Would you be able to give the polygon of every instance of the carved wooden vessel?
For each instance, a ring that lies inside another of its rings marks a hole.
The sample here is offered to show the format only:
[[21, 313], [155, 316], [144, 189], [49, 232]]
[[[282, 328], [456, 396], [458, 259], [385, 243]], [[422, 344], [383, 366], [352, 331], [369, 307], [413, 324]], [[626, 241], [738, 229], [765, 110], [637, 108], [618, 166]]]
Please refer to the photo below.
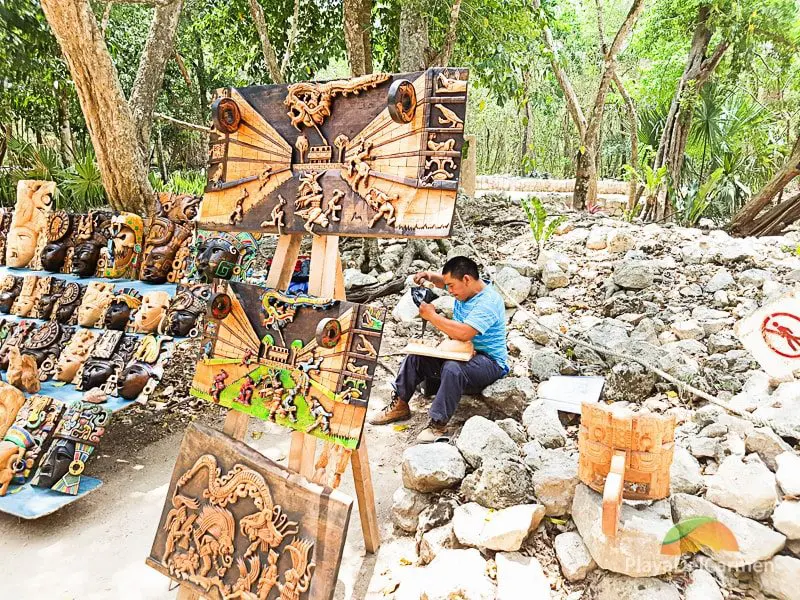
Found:
[[603, 494], [603, 532], [612, 538], [616, 535], [619, 510], [622, 498], [634, 500], [653, 500], [667, 497], [670, 492], [670, 470], [674, 448], [675, 417], [615, 411], [604, 405], [583, 403], [579, 436], [579, 477], [586, 485]]

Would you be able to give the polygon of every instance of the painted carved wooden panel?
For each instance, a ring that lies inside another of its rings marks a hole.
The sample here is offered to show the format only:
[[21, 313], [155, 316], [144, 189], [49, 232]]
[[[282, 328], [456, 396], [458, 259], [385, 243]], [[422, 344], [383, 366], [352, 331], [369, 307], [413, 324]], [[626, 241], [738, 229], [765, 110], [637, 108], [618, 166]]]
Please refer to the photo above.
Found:
[[585, 484], [602, 493], [615, 450], [625, 451], [623, 495], [625, 499], [644, 500], [664, 498], [669, 495], [670, 467], [673, 459], [675, 418], [650, 414], [639, 414], [615, 413], [604, 405], [584, 403], [582, 407], [579, 435], [579, 477]]
[[169, 487], [165, 504], [147, 564], [209, 599], [229, 600], [328, 600], [333, 598], [352, 504], [352, 500], [336, 490], [316, 485], [264, 457], [243, 443], [207, 427], [192, 424], [184, 437]]
[[361, 435], [381, 341], [385, 310], [343, 301], [302, 295], [290, 296], [272, 289], [244, 283], [216, 281], [201, 347], [204, 354], [198, 363], [191, 391], [192, 395], [298, 430], [352, 449], [358, 446]]
[[207, 187], [199, 216], [201, 228], [214, 230], [394, 237], [447, 237], [450, 233], [461, 167], [468, 70], [433, 68], [423, 72], [399, 74], [375, 74], [343, 80], [221, 89], [212, 108], [213, 118]]

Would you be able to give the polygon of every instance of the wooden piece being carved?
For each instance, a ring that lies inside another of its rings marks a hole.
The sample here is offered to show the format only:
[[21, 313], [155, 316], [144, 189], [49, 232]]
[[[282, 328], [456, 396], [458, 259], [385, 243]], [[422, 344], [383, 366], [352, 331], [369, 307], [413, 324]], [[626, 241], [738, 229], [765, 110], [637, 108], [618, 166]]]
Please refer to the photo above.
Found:
[[36, 360], [33, 356], [25, 354], [21, 354], [20, 350], [16, 345], [10, 348], [8, 356], [9, 362], [7, 373], [7, 379], [10, 384], [18, 389], [28, 393], [37, 393], [40, 389], [39, 371]]
[[17, 186], [17, 201], [6, 242], [6, 264], [11, 267], [18, 268], [28, 267], [32, 262], [37, 252], [41, 250], [40, 243], [46, 241], [44, 236], [47, 224], [48, 214], [52, 211], [53, 201], [52, 196], [56, 189], [56, 184], [50, 181], [20, 180]]
[[173, 474], [159, 525], [147, 564], [203, 596], [225, 600], [332, 600], [352, 500], [335, 491], [327, 490], [322, 502], [323, 489], [275, 464], [241, 443], [203, 426], [191, 425], [185, 436]]
[[[627, 411], [613, 411], [605, 405], [583, 403], [579, 436], [579, 478], [588, 486], [604, 495], [604, 511], [603, 528], [606, 535], [613, 537], [616, 533], [616, 514], [622, 498], [637, 500], [652, 500], [668, 497], [670, 488], [670, 468], [673, 458], [675, 418], [648, 414], [637, 415]], [[624, 467], [620, 473], [620, 464]]]
[[[320, 83], [316, 82], [219, 90], [212, 112], [214, 119], [206, 191], [199, 217], [201, 229], [229, 231], [238, 230], [329, 235], [433, 238], [449, 236], [459, 181], [466, 99], [466, 88], [467, 70], [434, 68], [421, 72]], [[376, 218], [369, 204], [389, 198], [394, 214]], [[309, 174], [314, 173], [323, 198], [305, 200]], [[434, 135], [447, 136], [447, 140], [428, 145]], [[329, 215], [324, 215], [327, 200], [334, 202]], [[354, 98], [346, 89], [359, 90], [358, 98]]]

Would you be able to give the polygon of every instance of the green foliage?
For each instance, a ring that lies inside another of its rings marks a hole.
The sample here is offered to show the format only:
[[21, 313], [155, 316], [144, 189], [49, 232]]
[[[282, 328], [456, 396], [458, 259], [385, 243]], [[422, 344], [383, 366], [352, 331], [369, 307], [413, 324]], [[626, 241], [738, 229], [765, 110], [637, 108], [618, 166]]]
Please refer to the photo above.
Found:
[[676, 219], [679, 224], [688, 227], [695, 226], [701, 218], [705, 216], [713, 200], [715, 191], [719, 182], [723, 175], [723, 170], [720, 168], [710, 174], [707, 180], [699, 186], [692, 185], [682, 194], [677, 194], [675, 205], [675, 209]]
[[534, 196], [520, 201], [527, 218], [534, 238], [540, 251], [553, 234], [560, 224], [567, 220], [565, 215], [552, 216], [548, 215], [547, 211], [540, 199]]
[[68, 198], [70, 211], [85, 212], [91, 209], [103, 206], [106, 200], [102, 179], [94, 151], [90, 148], [85, 148], [76, 152], [75, 162], [59, 173], [59, 187], [62, 195]]

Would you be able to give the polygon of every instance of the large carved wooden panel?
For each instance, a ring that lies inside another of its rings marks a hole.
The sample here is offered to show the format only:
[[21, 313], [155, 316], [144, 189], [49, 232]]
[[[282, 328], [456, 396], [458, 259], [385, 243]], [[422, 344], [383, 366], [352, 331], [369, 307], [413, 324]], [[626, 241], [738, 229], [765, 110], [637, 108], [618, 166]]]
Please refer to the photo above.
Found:
[[579, 435], [579, 478], [586, 484], [602, 494], [615, 451], [623, 451], [625, 455], [623, 498], [635, 500], [647, 500], [665, 498], [670, 494], [670, 467], [673, 459], [675, 418], [650, 414], [615, 414], [605, 405], [584, 403], [582, 407]]
[[385, 310], [343, 301], [305, 296], [289, 296], [275, 290], [250, 284], [216, 281], [202, 344], [203, 355], [198, 364], [190, 392], [194, 395], [263, 419], [269, 419], [280, 424], [353, 449], [358, 447], [380, 346]]
[[394, 237], [447, 237], [450, 233], [461, 167], [468, 72], [464, 69], [433, 68], [423, 72], [399, 74], [376, 74], [344, 80], [221, 89], [214, 105], [207, 189], [199, 214], [200, 228], [214, 230]]
[[147, 564], [209, 599], [230, 600], [330, 600], [334, 593], [352, 504], [352, 500], [338, 491], [316, 485], [274, 463], [243, 443], [207, 427], [192, 424], [184, 437], [169, 487], [165, 504]]

